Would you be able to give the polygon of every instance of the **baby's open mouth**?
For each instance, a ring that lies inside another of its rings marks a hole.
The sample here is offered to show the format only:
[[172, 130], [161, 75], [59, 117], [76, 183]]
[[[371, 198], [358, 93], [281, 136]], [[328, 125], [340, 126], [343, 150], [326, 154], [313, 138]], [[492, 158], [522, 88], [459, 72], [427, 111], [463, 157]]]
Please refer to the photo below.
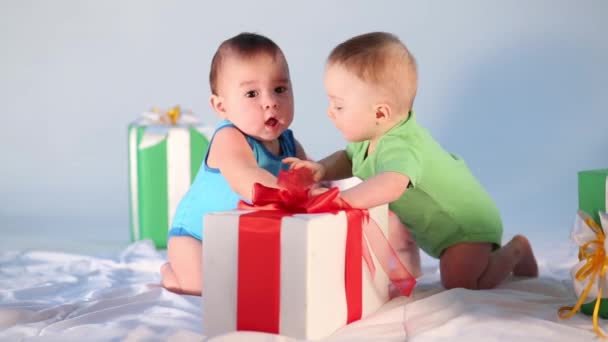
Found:
[[277, 126], [278, 122], [279, 121], [275, 118], [269, 118], [269, 119], [265, 121], [265, 125], [270, 127], [274, 127]]

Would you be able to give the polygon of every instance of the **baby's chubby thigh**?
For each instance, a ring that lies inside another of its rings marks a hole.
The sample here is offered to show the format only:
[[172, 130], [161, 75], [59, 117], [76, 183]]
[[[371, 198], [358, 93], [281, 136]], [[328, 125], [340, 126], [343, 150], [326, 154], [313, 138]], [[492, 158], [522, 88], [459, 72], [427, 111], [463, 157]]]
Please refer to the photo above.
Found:
[[422, 275], [419, 249], [409, 230], [401, 221], [398, 216], [391, 211], [389, 211], [389, 230], [388, 239], [390, 244], [397, 254], [403, 264], [413, 277], [417, 278]]
[[493, 246], [492, 249], [499, 248], [501, 244], [502, 230], [502, 226], [499, 216], [484, 214], [480, 211], [472, 211], [469, 213], [460, 213], [460, 215], [448, 214], [438, 215], [427, 231], [427, 238], [433, 253], [439, 257], [446, 248], [462, 243], [488, 243]]
[[176, 292], [187, 294], [201, 295], [202, 289], [202, 241], [194, 237], [186, 235], [180, 236], [172, 236], [168, 242], [167, 255], [171, 268], [179, 286]]

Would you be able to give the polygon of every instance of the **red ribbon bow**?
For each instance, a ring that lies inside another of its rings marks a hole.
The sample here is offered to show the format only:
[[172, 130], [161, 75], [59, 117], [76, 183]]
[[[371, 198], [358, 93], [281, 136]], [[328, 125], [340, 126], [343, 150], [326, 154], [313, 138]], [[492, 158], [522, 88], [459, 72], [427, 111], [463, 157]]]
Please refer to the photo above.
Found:
[[270, 188], [258, 183], [254, 184], [252, 205], [243, 201], [239, 201], [238, 208], [242, 210], [252, 209], [255, 210], [276, 210], [291, 214], [306, 213], [315, 213], [336, 212], [341, 210], [352, 209], [348, 203], [339, 197], [339, 188], [332, 188], [318, 196], [310, 196], [310, 191], [314, 182], [310, 170], [302, 168], [285, 171], [280, 171], [278, 179], [278, 185], [282, 188]]
[[360, 319], [362, 314], [362, 276], [361, 259], [365, 260], [373, 279], [375, 267], [363, 236], [363, 230], [378, 260], [393, 283], [406, 295], [410, 294], [416, 281], [402, 264], [377, 225], [363, 225], [364, 221], [370, 220], [368, 210], [354, 209], [339, 197], [339, 188], [332, 188], [317, 196], [310, 196], [310, 190], [314, 182], [310, 170], [303, 168], [279, 172], [278, 182], [280, 189], [266, 187], [258, 183], [254, 184], [252, 205], [241, 200], [237, 208], [257, 210], [240, 216], [239, 221], [237, 307], [237, 330], [253, 330], [279, 333], [280, 297], [280, 234], [282, 217], [300, 213], [336, 213], [342, 210], [346, 212], [348, 223], [345, 263], [345, 286], [348, 312], [347, 323]]

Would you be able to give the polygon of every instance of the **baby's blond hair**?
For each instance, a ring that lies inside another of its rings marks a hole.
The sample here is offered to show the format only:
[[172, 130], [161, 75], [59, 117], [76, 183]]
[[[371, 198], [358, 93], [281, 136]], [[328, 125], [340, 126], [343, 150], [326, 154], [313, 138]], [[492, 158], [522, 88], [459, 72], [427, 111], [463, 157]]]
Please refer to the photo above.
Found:
[[417, 91], [417, 72], [416, 61], [405, 45], [395, 35], [384, 32], [371, 32], [351, 38], [335, 47], [330, 54], [327, 62], [328, 66], [335, 64], [345, 67], [348, 71], [353, 73], [362, 81], [371, 83], [382, 91], [388, 98], [389, 103], [396, 107], [396, 112], [404, 114], [411, 110]]

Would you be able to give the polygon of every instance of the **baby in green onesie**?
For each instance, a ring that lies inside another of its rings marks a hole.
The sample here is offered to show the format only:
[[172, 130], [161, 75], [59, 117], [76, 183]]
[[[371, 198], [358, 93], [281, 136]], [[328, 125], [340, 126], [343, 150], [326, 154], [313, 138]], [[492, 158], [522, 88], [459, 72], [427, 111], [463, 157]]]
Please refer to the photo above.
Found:
[[538, 268], [529, 241], [519, 234], [501, 248], [502, 225], [499, 212], [490, 196], [472, 174], [462, 159], [445, 151], [424, 128], [418, 125], [412, 108], [417, 89], [417, 73], [415, 60], [406, 47], [395, 35], [382, 32], [374, 32], [352, 38], [335, 47], [327, 61], [325, 73], [325, 85], [329, 99], [328, 115], [349, 143], [346, 149], [335, 153], [318, 162], [289, 158], [283, 160], [295, 168], [306, 167], [312, 170], [317, 180], [333, 180], [356, 176], [364, 180], [361, 184], [342, 192], [341, 196], [355, 208], [364, 208], [389, 203], [389, 207], [409, 229], [418, 246], [428, 254], [439, 259], [442, 284], [447, 288], [487, 289], [496, 287], [510, 274], [534, 277], [538, 275]]

